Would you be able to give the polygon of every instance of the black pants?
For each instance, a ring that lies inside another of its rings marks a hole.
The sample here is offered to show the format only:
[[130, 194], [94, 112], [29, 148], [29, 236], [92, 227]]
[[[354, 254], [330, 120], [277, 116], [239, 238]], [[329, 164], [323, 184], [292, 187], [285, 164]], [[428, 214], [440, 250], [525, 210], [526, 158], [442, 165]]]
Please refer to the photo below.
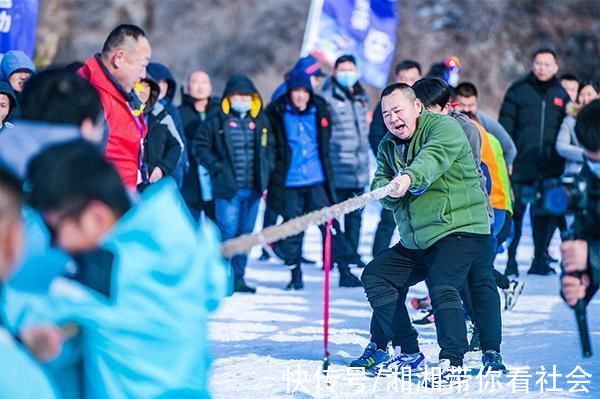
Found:
[[268, 197], [268, 193], [267, 195], [267, 199], [264, 213], [263, 224], [263, 229], [267, 227], [273, 226], [276, 225], [278, 216], [277, 212], [275, 212], [270, 204]]
[[[354, 262], [361, 259], [358, 251], [362, 218], [362, 208], [360, 209], [349, 213], [344, 216], [344, 234], [351, 250], [350, 256]], [[336, 189], [336, 196], [338, 201], [341, 202], [346, 200], [364, 194], [364, 189], [355, 188], [357, 189]]]
[[468, 344], [463, 310], [459, 293], [466, 280], [471, 287], [474, 300], [477, 304], [474, 310], [475, 320], [481, 331], [480, 335], [482, 347], [499, 351], [501, 340], [500, 302], [492, 272], [493, 243], [490, 235], [482, 235], [463, 233], [454, 233], [440, 240], [426, 250], [413, 250], [405, 248], [400, 243], [382, 253], [366, 266], [362, 276], [362, 280], [368, 299], [373, 310], [372, 330], [371, 331], [373, 342], [386, 342], [391, 339], [394, 345], [399, 345], [404, 353], [411, 353], [418, 350], [417, 333], [411, 323], [405, 304], [406, 295], [410, 286], [427, 279], [435, 318], [438, 343], [441, 348], [439, 359], [449, 359], [453, 365], [462, 365], [462, 360]]
[[[542, 214], [536, 207], [536, 204], [532, 204], [530, 209], [532, 232], [534, 247], [534, 258], [539, 261], [543, 261], [545, 255], [553, 234], [556, 229], [561, 222], [560, 218], [555, 216]], [[508, 257], [510, 262], [516, 260], [516, 254], [518, 245], [521, 238], [523, 219], [527, 206], [523, 201], [521, 193], [524, 185], [517, 183], [513, 183], [513, 188], [515, 196], [513, 220], [514, 222], [514, 235], [508, 250]]]
[[214, 201], [210, 201], [206, 202], [201, 202], [198, 204], [190, 202], [186, 202], [192, 216], [196, 221], [199, 221], [202, 211], [204, 211], [206, 217], [210, 218], [213, 221], [215, 221], [215, 214]]
[[[283, 215], [284, 222], [307, 213], [330, 205], [330, 201], [322, 184], [303, 187], [286, 188]], [[351, 250], [349, 245], [341, 231], [338, 221], [334, 218], [333, 223], [333, 227], [336, 233], [332, 235], [332, 261], [338, 264], [348, 265], [350, 262]], [[285, 265], [301, 265], [302, 247], [304, 233], [302, 233], [283, 240], [278, 243], [278, 248], [284, 256]], [[325, 225], [319, 226], [323, 237], [323, 244], [325, 235]]]
[[384, 250], [389, 248], [390, 244], [396, 225], [393, 215], [393, 212], [387, 209], [382, 208], [380, 216], [380, 221], [378, 225], [375, 233], [372, 251], [373, 258], [381, 253]]

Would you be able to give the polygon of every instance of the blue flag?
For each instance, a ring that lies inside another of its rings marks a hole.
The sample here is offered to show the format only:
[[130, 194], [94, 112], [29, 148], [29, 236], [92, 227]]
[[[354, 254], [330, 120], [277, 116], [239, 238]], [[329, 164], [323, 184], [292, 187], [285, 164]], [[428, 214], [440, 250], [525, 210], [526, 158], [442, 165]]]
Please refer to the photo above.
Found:
[[38, 17], [38, 0], [0, 0], [0, 53], [4, 54], [8, 51], [13, 50], [23, 50], [32, 60], [35, 46], [35, 39]]
[[385, 87], [389, 73], [394, 54], [397, 27], [399, 18], [396, 12], [396, 0], [313, 0], [313, 5], [309, 17], [303, 50], [309, 52], [322, 61], [331, 65], [342, 54], [353, 54], [357, 60], [358, 66], [362, 74], [362, 81], [379, 88]]

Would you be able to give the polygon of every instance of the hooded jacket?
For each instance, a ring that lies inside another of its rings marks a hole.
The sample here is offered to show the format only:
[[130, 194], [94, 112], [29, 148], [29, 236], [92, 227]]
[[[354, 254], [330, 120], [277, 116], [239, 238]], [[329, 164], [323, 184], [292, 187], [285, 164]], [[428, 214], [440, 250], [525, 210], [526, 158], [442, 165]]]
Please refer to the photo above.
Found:
[[139, 164], [141, 153], [141, 143], [147, 132], [147, 127], [144, 118], [135, 116], [129, 106], [128, 99], [122, 91], [116, 86], [100, 64], [101, 60], [99, 54], [89, 58], [82, 67], [78, 70], [78, 74], [89, 81], [97, 90], [102, 104], [109, 131], [105, 152], [106, 158], [114, 164], [124, 183], [130, 189], [135, 189], [137, 185]]
[[[159, 121], [171, 124], [172, 121], [174, 129], [171, 131], [182, 148], [182, 151], [177, 163], [171, 174], [176, 181], [179, 187], [182, 187], [185, 173], [189, 166], [189, 160], [187, 154], [184, 150], [188, 145], [184, 131], [183, 123], [178, 108], [173, 104], [173, 100], [176, 93], [177, 84], [170, 70], [165, 65], [158, 63], [148, 63], [147, 72], [157, 81], [165, 80], [168, 85], [167, 93], [155, 108], [155, 110], [160, 108], [160, 112], [153, 112]], [[172, 120], [167, 122], [168, 118]]]
[[20, 50], [12, 50], [5, 53], [0, 63], [0, 67], [2, 74], [2, 80], [8, 81], [10, 76], [15, 72], [19, 70], [27, 70], [34, 74], [36, 70], [34, 63], [27, 54]]
[[[276, 140], [276, 166], [271, 179], [268, 192], [269, 198], [269, 202], [276, 212], [281, 213], [283, 209], [283, 202], [285, 197], [286, 181], [291, 162], [291, 149], [288, 143], [288, 138], [285, 129], [285, 122], [284, 120], [286, 109], [289, 103], [289, 97], [286, 95], [278, 98], [275, 102], [270, 104], [266, 111], [270, 121]], [[335, 203], [336, 199], [335, 190], [333, 186], [334, 176], [329, 153], [330, 149], [331, 129], [331, 116], [326, 101], [321, 97], [312, 93], [309, 107], [313, 106], [316, 108], [315, 121], [317, 132], [317, 141], [320, 161], [325, 179], [324, 185], [328, 196], [331, 203]]]
[[[224, 92], [220, 110], [211, 114], [200, 126], [194, 137], [192, 145], [192, 152], [196, 162], [207, 169], [211, 177], [213, 189], [213, 195], [215, 199], [229, 199], [235, 196], [239, 187], [236, 182], [236, 167], [234, 151], [232, 129], [243, 128], [253, 133], [254, 155], [253, 170], [247, 170], [251, 175], [254, 189], [261, 192], [267, 188], [269, 177], [274, 167], [274, 138], [267, 118], [262, 111], [262, 100], [252, 82], [246, 77], [241, 75], [231, 76], [228, 81]], [[233, 93], [248, 94], [252, 96], [251, 109], [242, 120], [239, 113], [231, 109], [231, 103], [229, 98]]]
[[0, 129], [0, 131], [5, 127], [10, 119], [12, 113], [17, 106], [17, 99], [13, 90], [9, 83], [0, 80], [0, 94], [3, 94], [7, 96], [9, 100], [9, 110], [7, 115], [2, 122], [2, 126], [3, 125]]
[[564, 160], [556, 151], [555, 144], [559, 129], [565, 114], [565, 107], [569, 101], [568, 95], [556, 77], [547, 82], [539, 82], [533, 74], [529, 74], [513, 83], [505, 95], [500, 112], [499, 121], [511, 136], [516, 145], [518, 153], [513, 165], [512, 181], [529, 184], [549, 178], [560, 176], [564, 170]]

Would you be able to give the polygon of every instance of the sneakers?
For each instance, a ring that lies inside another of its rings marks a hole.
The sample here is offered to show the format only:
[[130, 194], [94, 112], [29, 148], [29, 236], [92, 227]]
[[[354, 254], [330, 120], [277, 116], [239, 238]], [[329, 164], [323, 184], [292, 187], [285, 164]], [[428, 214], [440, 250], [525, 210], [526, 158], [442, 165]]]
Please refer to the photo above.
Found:
[[400, 347], [395, 347], [395, 355], [375, 368], [374, 373], [383, 376], [401, 372], [402, 368], [408, 367], [411, 369], [411, 373], [418, 373], [423, 371], [425, 366], [425, 358], [424, 354], [420, 352], [412, 354], [405, 354], [400, 351]]
[[549, 263], [544, 260], [534, 259], [531, 267], [526, 274], [531, 275], [538, 275], [542, 276], [555, 275], [556, 271], [551, 267], [550, 267]]
[[303, 256], [301, 258], [301, 263], [304, 264], [312, 265], [316, 264], [316, 261], [308, 259]]
[[288, 290], [301, 290], [304, 288], [302, 278], [302, 271], [300, 265], [295, 265], [291, 270], [291, 280], [284, 289]]
[[425, 296], [427, 297], [419, 298], [415, 298], [411, 299], [411, 304], [414, 309], [419, 310], [430, 310], [431, 308], [431, 300], [429, 296]]
[[354, 360], [350, 363], [350, 367], [362, 367], [366, 370], [371, 370], [376, 366], [385, 362], [390, 358], [386, 351], [377, 348], [377, 345], [372, 342], [368, 344], [363, 353], [359, 358]]
[[519, 277], [518, 264], [515, 259], [511, 259], [509, 258], [504, 274], [504, 275], [508, 277], [509, 276]]
[[483, 372], [494, 371], [502, 371], [503, 373], [507, 372], [506, 366], [504, 365], [503, 360], [501, 354], [493, 350], [488, 350], [483, 353], [482, 359], [482, 364]]
[[510, 311], [514, 308], [519, 297], [524, 287], [525, 281], [511, 280], [507, 289], [503, 289], [502, 291], [504, 295], [504, 311]]
[[450, 364], [450, 360], [446, 359], [441, 359], [438, 367], [433, 367], [424, 380], [423, 384], [430, 388], [448, 388], [456, 386], [462, 383], [467, 383], [469, 379], [469, 375], [467, 371], [461, 367], [453, 366]]
[[248, 286], [245, 281], [243, 277], [239, 278], [236, 278], [234, 282], [234, 292], [243, 293], [255, 294], [256, 292], [256, 288]]
[[479, 332], [476, 326], [474, 324], [473, 326], [472, 333], [470, 341], [468, 347], [467, 351], [469, 352], [473, 352], [480, 351], [481, 349], [480, 339]]
[[422, 318], [420, 319], [413, 320], [413, 324], [420, 325], [426, 325], [431, 324], [435, 322], [435, 317], [432, 309]]

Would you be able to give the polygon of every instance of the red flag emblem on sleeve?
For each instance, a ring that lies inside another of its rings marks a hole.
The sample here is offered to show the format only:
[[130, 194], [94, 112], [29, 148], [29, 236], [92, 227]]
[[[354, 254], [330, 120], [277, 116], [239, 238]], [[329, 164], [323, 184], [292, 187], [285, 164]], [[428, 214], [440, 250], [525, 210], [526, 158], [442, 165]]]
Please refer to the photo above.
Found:
[[558, 97], [554, 97], [554, 101], [553, 101], [555, 106], [562, 107], [564, 106], [564, 101], [563, 99]]
[[323, 127], [327, 127], [329, 126], [329, 122], [327, 118], [326, 117], [322, 117], [321, 120], [321, 126]]

